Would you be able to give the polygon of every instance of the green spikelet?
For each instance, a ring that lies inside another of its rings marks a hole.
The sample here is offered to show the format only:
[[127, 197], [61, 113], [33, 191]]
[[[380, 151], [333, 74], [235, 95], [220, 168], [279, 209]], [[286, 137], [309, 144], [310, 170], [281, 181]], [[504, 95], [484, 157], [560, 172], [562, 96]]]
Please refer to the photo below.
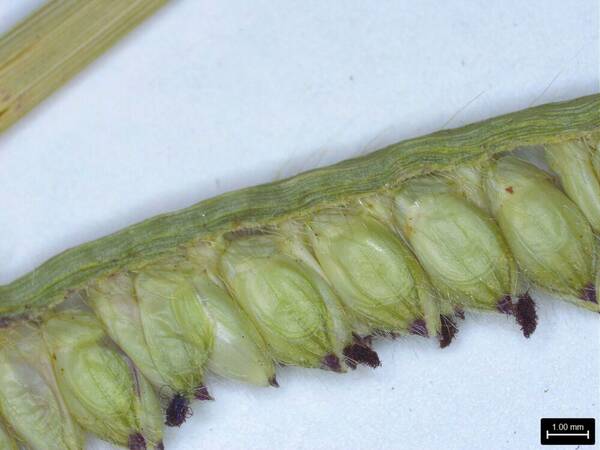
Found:
[[546, 158], [551, 169], [559, 175], [563, 188], [572, 201], [576, 204], [586, 217], [597, 234], [600, 232], [600, 181], [594, 169], [592, 149], [584, 140], [546, 146]]
[[266, 344], [264, 340], [248, 316], [230, 296], [217, 273], [218, 252], [211, 246], [199, 243], [188, 250], [189, 262], [180, 265], [180, 269], [188, 275], [196, 291], [199, 301], [211, 323], [211, 327], [214, 332], [214, 345], [208, 361], [208, 369], [217, 375], [262, 386], [272, 385], [276, 386], [275, 368]]
[[50, 357], [38, 328], [32, 325], [22, 324], [12, 328], [3, 329], [0, 334], [0, 410], [19, 440], [32, 450], [75, 450], [82, 449], [84, 440], [81, 431], [72, 418], [59, 391], [53, 371]]
[[48, 317], [42, 328], [44, 338], [52, 354], [54, 370], [60, 390], [70, 411], [82, 427], [108, 441], [135, 449], [154, 446], [161, 448], [162, 416], [158, 399], [149, 384], [126, 357], [110, 345], [99, 321], [92, 315], [81, 311], [71, 310], [53, 314]]
[[498, 228], [489, 216], [454, 192], [444, 179], [433, 177], [428, 177], [415, 180], [406, 184], [395, 197], [397, 219], [404, 235], [439, 292], [448, 300], [457, 306], [486, 310], [494, 310], [503, 306], [505, 299], [517, 293], [517, 278], [516, 265]]
[[591, 227], [583, 214], [571, 200], [553, 185], [547, 173], [532, 165], [514, 157], [503, 157], [492, 164], [488, 170], [486, 188], [492, 210], [515, 257], [526, 276], [540, 287], [563, 297], [585, 308], [598, 311], [594, 285], [595, 279], [595, 264], [594, 237]]
[[197, 389], [203, 387], [203, 370], [213, 346], [213, 332], [210, 321], [199, 303], [194, 287], [185, 274], [177, 273], [171, 265], [159, 265], [144, 270], [137, 273], [134, 280], [135, 290], [139, 304], [141, 320], [147, 345], [157, 369], [168, 386], [172, 386], [178, 392], [187, 395], [194, 395]]
[[440, 331], [440, 313], [437, 301], [434, 297], [427, 278], [415, 258], [400, 239], [388, 228], [372, 217], [350, 210], [320, 213], [310, 220], [307, 227], [312, 248], [324, 272], [338, 293], [341, 300], [356, 322], [366, 325], [370, 333], [381, 331], [403, 334], [409, 332], [421, 333], [436, 336]]
[[338, 300], [326, 281], [311, 268], [281, 251], [274, 235], [235, 237], [226, 250], [221, 261], [221, 273], [236, 299], [252, 319], [268, 344], [275, 359], [281, 363], [306, 367], [322, 367], [337, 371], [343, 371], [341, 363], [344, 348], [352, 341], [350, 330]]

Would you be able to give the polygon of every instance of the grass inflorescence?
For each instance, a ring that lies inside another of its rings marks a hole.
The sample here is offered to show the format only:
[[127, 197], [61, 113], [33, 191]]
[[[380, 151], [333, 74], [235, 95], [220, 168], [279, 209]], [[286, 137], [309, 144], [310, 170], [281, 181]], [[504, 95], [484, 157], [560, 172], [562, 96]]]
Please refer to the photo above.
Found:
[[[466, 310], [513, 316], [524, 337], [534, 334], [538, 319], [532, 292], [544, 291], [593, 312], [599, 312], [597, 235], [600, 215], [599, 95], [560, 104], [548, 105], [391, 146], [369, 156], [314, 171], [283, 181], [227, 194], [173, 214], [161, 216], [108, 237], [65, 252], [24, 277], [0, 289], [2, 324], [0, 358], [0, 433], [9, 449], [21, 442], [32, 448], [83, 448], [83, 430], [130, 449], [162, 448], [163, 425], [180, 426], [191, 413], [192, 400], [213, 400], [205, 383], [205, 372], [261, 386], [278, 387], [275, 368], [279, 363], [343, 373], [360, 365], [375, 368], [382, 364], [373, 346], [377, 339], [414, 335], [436, 339], [442, 349], [451, 344]], [[522, 146], [543, 148], [550, 172], [512, 151]]]

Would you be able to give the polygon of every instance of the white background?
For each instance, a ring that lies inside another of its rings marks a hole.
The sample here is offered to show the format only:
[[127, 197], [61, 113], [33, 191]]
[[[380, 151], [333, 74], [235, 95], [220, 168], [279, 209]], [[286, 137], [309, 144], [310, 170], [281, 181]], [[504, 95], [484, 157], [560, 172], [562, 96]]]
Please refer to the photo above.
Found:
[[[0, 281], [7, 282], [28, 271], [57, 252], [161, 212], [173, 210], [229, 190], [266, 181], [339, 160], [403, 139], [538, 104], [599, 92], [599, 8], [597, 0], [477, 1], [297, 1], [187, 0], [173, 3], [0, 139]], [[376, 344], [384, 366], [376, 371], [361, 369], [343, 376], [312, 370], [289, 368], [279, 370], [280, 389], [260, 389], [211, 378], [208, 385], [218, 401], [195, 406], [193, 418], [179, 430], [166, 431], [166, 449], [531, 449], [538, 448], [540, 417], [597, 417], [600, 406], [600, 351], [598, 317], [552, 299], [539, 302], [539, 330], [527, 341], [509, 319], [498, 315], [469, 315], [454, 345], [443, 351], [424, 339], [410, 338]], [[1, 0], [0, 27], [4, 32], [41, 0]], [[105, 449], [106, 445], [93, 440], [90, 448]]]

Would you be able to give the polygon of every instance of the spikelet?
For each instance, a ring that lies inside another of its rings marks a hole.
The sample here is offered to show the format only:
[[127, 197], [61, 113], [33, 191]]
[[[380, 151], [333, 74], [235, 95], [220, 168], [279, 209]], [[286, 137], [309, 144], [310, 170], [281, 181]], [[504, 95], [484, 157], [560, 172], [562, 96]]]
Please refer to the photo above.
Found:
[[221, 376], [261, 386], [277, 386], [274, 364], [264, 340], [248, 316], [230, 296], [217, 273], [217, 262], [218, 254], [214, 247], [206, 244], [199, 244], [188, 249], [189, 263], [180, 265], [179, 270], [184, 271], [189, 277], [196, 291], [199, 301], [211, 323], [211, 327], [214, 333], [214, 344], [206, 367], [214, 373]]
[[526, 338], [535, 330], [537, 318], [531, 298], [521, 291], [516, 264], [498, 227], [487, 213], [461, 196], [447, 179], [435, 175], [412, 180], [405, 184], [395, 196], [395, 207], [396, 219], [404, 236], [437, 289], [445, 300], [459, 309], [468, 308], [514, 314]]
[[595, 311], [599, 311], [595, 288], [595, 245], [593, 232], [586, 218], [576, 205], [552, 183], [548, 174], [531, 164], [511, 156], [507, 156], [493, 162], [490, 166], [486, 179], [486, 189], [492, 210], [521, 269], [529, 279], [541, 288], [556, 294], [585, 308]]
[[98, 320], [90, 314], [77, 310], [66, 310], [49, 315], [42, 327], [43, 336], [52, 355], [53, 366], [60, 391], [70, 412], [84, 430], [91, 432], [108, 441], [135, 450], [147, 448], [162, 449], [162, 415], [159, 401], [148, 381], [137, 370], [128, 358], [111, 345]]
[[19, 441], [34, 450], [76, 450], [82, 448], [84, 440], [80, 429], [71, 416], [58, 388], [52, 367], [50, 356], [46, 348], [39, 329], [31, 324], [22, 324], [0, 330], [0, 411]]
[[203, 370], [213, 344], [213, 334], [210, 322], [198, 302], [194, 288], [186, 276], [174, 270], [173, 266], [163, 263], [159, 266], [151, 266], [133, 275], [126, 273], [116, 274], [98, 283], [88, 290], [88, 302], [103, 323], [109, 335], [131, 358], [142, 373], [161, 391], [161, 395], [169, 398], [166, 410], [166, 425], [179, 427], [189, 415], [189, 403], [192, 398], [204, 400], [211, 399], [203, 383]]
[[596, 233], [600, 233], [600, 181], [594, 168], [592, 148], [583, 140], [558, 144], [547, 145], [545, 154], [550, 168], [558, 174], [563, 188], [568, 196], [579, 208], [587, 218]]
[[388, 227], [358, 208], [348, 208], [344, 210], [324, 211], [311, 218], [307, 225], [311, 246], [323, 271], [332, 284], [359, 329], [366, 325], [369, 334], [380, 332], [399, 334], [411, 333], [436, 336], [441, 332], [440, 309], [427, 278], [416, 259], [397, 236]]
[[[320, 367], [337, 372], [344, 371], [344, 353], [355, 354], [352, 350], [353, 339], [348, 320], [335, 294], [329, 285], [317, 272], [298, 257], [294, 258], [286, 247], [290, 241], [284, 236], [279, 238], [268, 234], [245, 236], [232, 236], [220, 261], [220, 271], [228, 287], [242, 307], [254, 322], [267, 343], [274, 358], [280, 363], [305, 367]], [[369, 363], [376, 358], [371, 353], [369, 361], [349, 361], [351, 367], [357, 362]]]

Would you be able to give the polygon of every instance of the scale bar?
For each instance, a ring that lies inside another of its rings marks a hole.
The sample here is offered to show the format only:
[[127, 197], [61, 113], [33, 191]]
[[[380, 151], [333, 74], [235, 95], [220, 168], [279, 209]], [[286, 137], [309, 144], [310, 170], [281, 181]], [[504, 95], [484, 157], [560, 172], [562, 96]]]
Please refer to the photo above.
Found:
[[588, 438], [589, 440], [589, 431], [585, 433], [551, 433], [547, 431], [546, 434], [547, 438], [552, 437], [559, 437], [563, 436], [565, 437], [569, 436], [574, 437], [579, 437], [584, 436]]
[[595, 445], [595, 418], [542, 418], [540, 422], [540, 442], [542, 446], [547, 445]]

